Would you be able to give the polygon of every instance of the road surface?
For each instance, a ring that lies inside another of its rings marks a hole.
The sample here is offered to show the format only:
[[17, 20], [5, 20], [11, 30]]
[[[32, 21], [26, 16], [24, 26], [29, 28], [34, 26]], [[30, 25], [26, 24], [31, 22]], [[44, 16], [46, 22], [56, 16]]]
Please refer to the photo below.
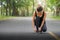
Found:
[[[48, 20], [47, 18], [46, 22], [47, 28], [47, 32], [43, 33], [45, 32], [41, 33], [36, 33], [33, 31], [32, 24], [32, 18], [30, 17], [14, 17], [16, 18], [12, 18], [7, 20], [0, 21], [0, 39], [3, 40], [7, 39], [6, 40], [8, 39], [9, 40], [9, 39], [12, 40], [18, 40], [16, 39], [25, 40], [58, 40], [59, 37], [60, 39], [60, 21], [58, 20], [49, 20], [51, 19]], [[52, 33], [53, 33], [53, 34], [52, 35]], [[56, 36], [56, 37], [55, 38], [55, 36]]]

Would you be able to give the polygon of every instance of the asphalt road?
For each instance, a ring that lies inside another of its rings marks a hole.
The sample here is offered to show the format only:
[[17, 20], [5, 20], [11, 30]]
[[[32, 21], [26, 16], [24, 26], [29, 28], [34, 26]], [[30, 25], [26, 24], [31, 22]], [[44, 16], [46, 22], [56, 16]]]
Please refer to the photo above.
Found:
[[49, 32], [51, 32], [58, 36], [60, 39], [60, 20], [49, 20], [51, 19], [48, 20], [47, 18], [46, 22], [47, 28], [47, 32], [46, 32], [44, 33], [45, 32], [41, 33], [35, 33], [32, 28], [32, 18], [30, 17], [17, 17], [15, 18], [14, 18], [6, 20], [0, 21], [0, 39], [2, 40], [6, 40], [4, 39], [8, 40], [6, 39], [10, 40], [8, 39], [13, 40], [18, 40], [16, 39], [25, 40], [57, 40], [57, 39], [48, 33]]

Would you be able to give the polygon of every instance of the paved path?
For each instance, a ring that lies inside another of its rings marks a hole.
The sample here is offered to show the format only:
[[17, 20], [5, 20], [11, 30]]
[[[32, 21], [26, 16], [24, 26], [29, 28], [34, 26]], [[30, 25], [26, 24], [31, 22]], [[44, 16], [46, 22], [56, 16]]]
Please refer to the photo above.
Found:
[[40, 40], [38, 39], [43, 40], [56, 40], [55, 37], [51, 36], [48, 32], [52, 32], [60, 38], [60, 21], [56, 20], [46, 20], [47, 28], [48, 28], [46, 33], [41, 33], [43, 34], [39, 33], [35, 33], [32, 28], [32, 21], [31, 23], [32, 18], [30, 17], [17, 17], [15, 18], [2, 21], [0, 21], [0, 38], [5, 39], [10, 39], [8, 38], [12, 39], [16, 40], [14, 39], [18, 40], [16, 39], [26, 40], [24, 39], [29, 40]]

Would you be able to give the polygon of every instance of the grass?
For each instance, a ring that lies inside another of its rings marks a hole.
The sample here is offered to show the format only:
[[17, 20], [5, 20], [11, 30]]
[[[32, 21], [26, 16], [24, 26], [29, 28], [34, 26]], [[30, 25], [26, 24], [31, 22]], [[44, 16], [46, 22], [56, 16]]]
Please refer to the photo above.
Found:
[[[17, 17], [15, 16], [0, 16], [0, 20], [6, 20], [10, 18]], [[47, 17], [55, 20], [60, 20], [60, 16], [49, 16]], [[19, 15], [19, 17], [20, 17], [20, 16]]]
[[13, 16], [0, 16], [0, 20], [5, 20], [11, 18]]
[[54, 19], [55, 20], [60, 20], [60, 16], [51, 16], [50, 18]]
[[[0, 20], [6, 20], [10, 18], [21, 17], [25, 17], [23, 16], [0, 16]], [[30, 16], [24, 16], [27, 17], [32, 17]]]

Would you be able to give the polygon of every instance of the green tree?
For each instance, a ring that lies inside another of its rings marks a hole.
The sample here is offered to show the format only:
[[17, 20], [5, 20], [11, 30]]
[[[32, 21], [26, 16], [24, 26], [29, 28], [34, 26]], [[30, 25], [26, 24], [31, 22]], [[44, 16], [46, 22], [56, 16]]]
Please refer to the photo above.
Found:
[[[19, 16], [21, 14], [23, 16], [27, 15], [28, 17], [29, 15], [30, 9], [34, 9], [34, 4], [34, 0], [2, 0], [2, 4], [4, 1], [5, 3], [3, 5], [6, 11], [6, 16], [12, 16], [10, 15], [15, 16]], [[32, 5], [33, 7], [33, 8], [31, 7]], [[0, 8], [3, 9], [1, 11], [4, 9]], [[19, 12], [20, 12], [20, 13], [19, 14]], [[2, 13], [1, 12], [1, 14], [2, 14]], [[0, 0], [0, 1], [1, 1], [1, 0]]]
[[52, 10], [50, 11], [54, 11], [53, 15], [54, 14], [56, 14], [54, 15], [59, 16], [60, 12], [60, 0], [46, 0], [47, 6], [48, 7]]

